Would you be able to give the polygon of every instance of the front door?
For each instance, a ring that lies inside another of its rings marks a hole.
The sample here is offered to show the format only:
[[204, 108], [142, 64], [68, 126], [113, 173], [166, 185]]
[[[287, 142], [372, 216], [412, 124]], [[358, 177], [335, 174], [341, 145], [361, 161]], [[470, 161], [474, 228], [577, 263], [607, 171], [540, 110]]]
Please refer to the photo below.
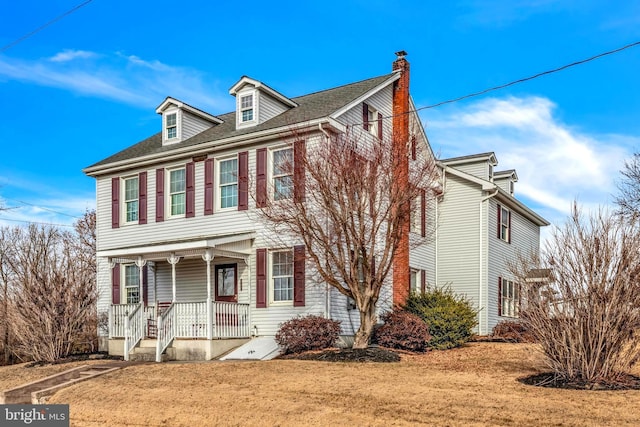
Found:
[[237, 302], [237, 264], [224, 264], [215, 266], [215, 301]]

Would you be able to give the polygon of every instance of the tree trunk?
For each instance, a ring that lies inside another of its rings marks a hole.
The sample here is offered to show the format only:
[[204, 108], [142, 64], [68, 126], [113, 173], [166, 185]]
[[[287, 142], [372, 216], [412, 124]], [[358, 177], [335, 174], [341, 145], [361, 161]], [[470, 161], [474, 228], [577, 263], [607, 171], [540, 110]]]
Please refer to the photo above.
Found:
[[360, 326], [355, 336], [353, 347], [355, 349], [364, 349], [368, 347], [373, 330], [376, 323], [376, 304], [369, 302], [362, 308], [360, 308]]

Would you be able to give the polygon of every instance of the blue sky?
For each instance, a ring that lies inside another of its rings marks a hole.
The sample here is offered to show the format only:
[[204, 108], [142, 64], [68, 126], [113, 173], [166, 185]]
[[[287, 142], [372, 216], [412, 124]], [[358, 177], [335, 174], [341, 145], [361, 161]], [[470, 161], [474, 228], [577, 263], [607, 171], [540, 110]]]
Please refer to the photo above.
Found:
[[[30, 221], [69, 224], [87, 208], [95, 207], [95, 183], [80, 170], [160, 130], [161, 122], [154, 109], [168, 95], [217, 115], [235, 108], [228, 90], [243, 74], [262, 81], [290, 98], [390, 72], [395, 50], [406, 50], [411, 64], [411, 93], [418, 108], [541, 72], [640, 40], [640, 1], [540, 0], [391, 1], [253, 2], [96, 0], [0, 54], [0, 129], [2, 153], [0, 157], [0, 204], [13, 209], [0, 213], [0, 225], [15, 225]], [[479, 97], [420, 112], [434, 151], [444, 158], [494, 150], [501, 170], [515, 168], [520, 179], [516, 186], [516, 196], [554, 223], [562, 223], [574, 199], [588, 208], [609, 204], [624, 160], [640, 148], [640, 46], [574, 68]], [[24, 0], [3, 4], [0, 46], [6, 45], [75, 6], [81, 0]]]

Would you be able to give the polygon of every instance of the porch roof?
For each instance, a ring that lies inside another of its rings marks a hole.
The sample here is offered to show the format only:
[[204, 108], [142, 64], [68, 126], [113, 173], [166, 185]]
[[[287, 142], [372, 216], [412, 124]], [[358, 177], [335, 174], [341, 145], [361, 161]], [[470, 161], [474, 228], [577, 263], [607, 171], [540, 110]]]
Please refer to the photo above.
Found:
[[129, 246], [120, 248], [98, 251], [96, 256], [109, 258], [113, 262], [129, 262], [138, 258], [146, 260], [160, 260], [172, 255], [178, 256], [183, 258], [188, 257], [193, 257], [204, 254], [205, 251], [210, 250], [214, 256], [221, 256], [233, 258], [247, 259], [250, 253], [251, 247], [251, 242], [255, 237], [255, 232], [246, 232], [212, 236], [202, 238], [186, 240], [165, 242], [159, 242], [141, 246]]

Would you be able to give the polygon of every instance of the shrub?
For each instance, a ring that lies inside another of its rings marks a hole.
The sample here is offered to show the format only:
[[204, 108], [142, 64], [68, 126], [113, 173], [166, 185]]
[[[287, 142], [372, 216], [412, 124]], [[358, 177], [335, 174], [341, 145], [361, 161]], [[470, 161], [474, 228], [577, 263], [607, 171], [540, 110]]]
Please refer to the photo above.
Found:
[[532, 332], [523, 322], [517, 321], [504, 321], [497, 324], [492, 331], [492, 336], [493, 338], [516, 343], [531, 343], [536, 341]]
[[340, 322], [325, 318], [320, 316], [310, 315], [303, 317], [297, 317], [283, 323], [280, 327], [275, 337], [276, 341], [283, 349], [285, 354], [290, 353], [298, 353], [310, 350], [318, 350], [332, 347], [338, 338], [340, 331]]
[[431, 338], [427, 346], [432, 349], [447, 349], [459, 346], [470, 340], [473, 334], [473, 329], [477, 324], [477, 310], [473, 308], [471, 301], [464, 296], [455, 294], [450, 287], [436, 287], [427, 289], [425, 293], [420, 294], [416, 293], [410, 295], [403, 309], [418, 316], [428, 325]]
[[427, 345], [430, 338], [428, 326], [420, 317], [405, 311], [395, 310], [384, 314], [381, 318], [384, 323], [375, 330], [374, 337], [375, 341], [382, 346], [392, 348], [419, 352], [423, 352], [427, 350]]

